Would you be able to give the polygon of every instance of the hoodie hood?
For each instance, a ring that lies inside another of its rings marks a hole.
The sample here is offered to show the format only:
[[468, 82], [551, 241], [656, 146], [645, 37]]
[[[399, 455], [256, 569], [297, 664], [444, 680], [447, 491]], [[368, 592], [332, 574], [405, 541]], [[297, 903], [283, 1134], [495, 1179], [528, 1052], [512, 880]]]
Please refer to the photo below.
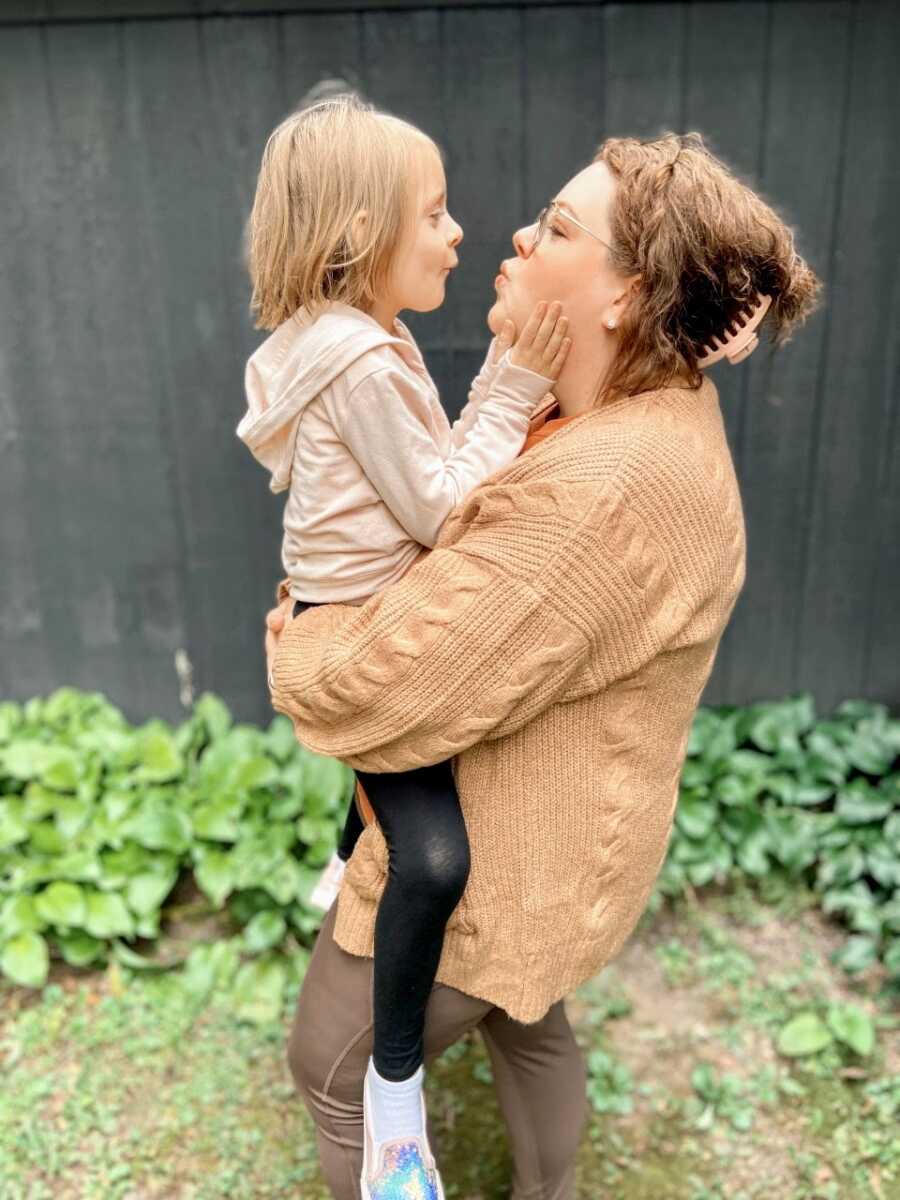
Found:
[[245, 389], [248, 408], [236, 429], [237, 435], [271, 474], [270, 489], [277, 494], [290, 486], [292, 464], [299, 420], [307, 404], [361, 356], [376, 347], [388, 345], [406, 346], [402, 339], [387, 333], [374, 319], [348, 305], [333, 303], [314, 320], [303, 308], [282, 323], [257, 349], [248, 360], [245, 371]]

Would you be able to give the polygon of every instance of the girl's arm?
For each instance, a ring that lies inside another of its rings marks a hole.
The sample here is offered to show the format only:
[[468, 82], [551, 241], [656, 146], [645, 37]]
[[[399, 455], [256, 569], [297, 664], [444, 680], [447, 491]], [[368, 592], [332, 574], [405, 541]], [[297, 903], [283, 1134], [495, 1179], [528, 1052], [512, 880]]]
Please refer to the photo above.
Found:
[[[490, 391], [478, 406], [464, 442], [443, 457], [431, 432], [433, 400], [425, 386], [413, 375], [398, 365], [382, 366], [356, 385], [346, 404], [339, 433], [388, 508], [410, 537], [427, 547], [432, 547], [449, 512], [475, 487], [515, 459], [524, 444], [534, 409], [553, 385], [566, 355], [562, 347], [565, 324], [560, 324], [556, 311], [537, 309], [515, 346], [516, 364], [507, 352], [491, 378]], [[539, 366], [546, 374], [530, 369]]]
[[512, 345], [512, 339], [499, 335], [492, 339], [484, 361], [478, 373], [471, 383], [466, 404], [451, 427], [451, 442], [454, 449], [461, 448], [477, 416], [478, 408], [487, 396], [490, 383], [496, 373], [500, 360]]

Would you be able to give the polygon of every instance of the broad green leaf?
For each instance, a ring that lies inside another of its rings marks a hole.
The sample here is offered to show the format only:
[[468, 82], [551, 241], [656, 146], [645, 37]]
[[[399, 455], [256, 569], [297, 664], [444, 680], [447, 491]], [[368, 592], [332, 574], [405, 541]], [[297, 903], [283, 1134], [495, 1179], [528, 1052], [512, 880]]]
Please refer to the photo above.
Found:
[[710, 789], [715, 773], [712, 767], [703, 759], [685, 760], [679, 781], [681, 789], [698, 797], [703, 797], [707, 795]]
[[842, 967], [848, 974], [856, 974], [868, 969], [876, 963], [878, 959], [876, 942], [871, 937], [861, 934], [851, 936], [839, 950], [828, 956], [835, 965]]
[[218, 851], [209, 851], [194, 868], [194, 874], [198, 886], [216, 906], [220, 907], [235, 886], [235, 870], [230, 854]]
[[890, 977], [895, 980], [900, 980], [900, 936], [891, 940], [884, 954], [884, 965]]
[[883, 775], [889, 770], [897, 754], [892, 738], [879, 723], [867, 719], [858, 726], [855, 737], [845, 749], [849, 762], [859, 770], [871, 775]]
[[243, 803], [240, 797], [231, 792], [220, 794], [215, 800], [195, 808], [192, 814], [192, 822], [195, 836], [214, 841], [233, 842], [239, 838], [239, 822], [243, 808]]
[[98, 938], [108, 938], [116, 936], [134, 936], [134, 920], [120, 895], [113, 893], [94, 892], [86, 894], [87, 912], [84, 925], [87, 932]]
[[134, 777], [142, 782], [162, 782], [178, 778], [183, 773], [184, 765], [171, 734], [153, 731], [142, 736], [139, 747], [140, 755]]
[[336, 834], [336, 825], [333, 817], [313, 817], [303, 816], [297, 823], [297, 832], [301, 840], [312, 845], [323, 839], [328, 839], [334, 843]]
[[0, 911], [0, 941], [11, 938], [23, 932], [40, 931], [46, 926], [36, 909], [34, 897], [29, 894], [21, 893], [7, 898]]
[[872, 720], [886, 720], [890, 712], [885, 704], [858, 699], [851, 699], [841, 703], [835, 711], [835, 716], [853, 721]]
[[771, 753], [796, 749], [798, 745], [798, 736], [811, 728], [815, 721], [814, 703], [812, 697], [807, 694], [799, 697], [776, 703], [757, 706], [757, 710], [749, 726], [748, 734], [751, 741], [760, 749]]
[[900, 857], [893, 850], [881, 844], [866, 852], [866, 866], [869, 874], [880, 884], [886, 888], [900, 887]]
[[57, 748], [54, 760], [41, 771], [40, 778], [42, 783], [49, 788], [63, 792], [75, 792], [82, 775], [83, 769], [78, 756], [73, 752], [64, 748]]
[[871, 1019], [858, 1005], [848, 1004], [830, 1006], [826, 1018], [829, 1027], [836, 1038], [847, 1045], [859, 1056], [868, 1056], [873, 1051], [875, 1040], [875, 1029]]
[[64, 881], [57, 881], [35, 896], [35, 910], [46, 924], [67, 927], [82, 926], [85, 922], [87, 910], [84, 890], [76, 884]]
[[0, 745], [9, 742], [22, 724], [22, 710], [20, 705], [11, 701], [2, 701], [0, 705]]
[[113, 944], [113, 956], [118, 963], [130, 969], [145, 972], [168, 970], [175, 966], [181, 965], [184, 956], [161, 959], [152, 959], [138, 953], [132, 949], [124, 942], [116, 941]]
[[777, 1052], [790, 1057], [800, 1057], [817, 1053], [832, 1043], [833, 1039], [832, 1034], [815, 1013], [803, 1013], [796, 1016], [781, 1029], [776, 1042]]
[[765, 830], [761, 828], [755, 833], [749, 835], [736, 847], [735, 856], [738, 866], [747, 874], [756, 877], [766, 876], [770, 868], [770, 864], [768, 854], [771, 848], [768, 836]]
[[204, 692], [195, 703], [193, 713], [204, 723], [210, 742], [215, 742], [226, 735], [232, 724], [232, 717], [227, 707], [220, 698], [209, 692]]
[[689, 836], [696, 839], [704, 837], [712, 828], [716, 820], [717, 812], [717, 807], [715, 803], [709, 800], [693, 799], [689, 797], [682, 797], [679, 801], [676, 811], [675, 818], [677, 825]]
[[266, 891], [281, 905], [287, 905], [296, 897], [300, 883], [299, 866], [293, 858], [285, 857], [278, 864], [276, 868], [260, 881], [260, 886]]
[[171, 807], [161, 800], [149, 798], [123, 826], [123, 832], [141, 845], [150, 849], [168, 850], [175, 854], [182, 854], [191, 843], [192, 826], [189, 817], [182, 810]]
[[86, 967], [105, 960], [106, 947], [104, 942], [81, 930], [74, 930], [65, 934], [58, 934], [56, 939], [63, 957], [66, 962], [73, 966]]
[[318, 813], [333, 812], [341, 808], [344, 799], [349, 793], [352, 774], [346, 766], [337, 760], [317, 755], [305, 749], [304, 754], [304, 811], [312, 811], [309, 806], [316, 805]]
[[46, 981], [49, 969], [49, 954], [47, 944], [42, 935], [34, 931], [26, 931], [17, 935], [6, 943], [0, 956], [0, 970], [8, 978], [21, 986], [35, 988], [42, 987]]
[[286, 923], [284, 918], [281, 914], [274, 911], [256, 913], [243, 932], [244, 945], [249, 953], [259, 953], [272, 948], [278, 946], [284, 937], [286, 930]]
[[857, 825], [875, 821], [881, 821], [890, 814], [893, 808], [893, 803], [891, 799], [882, 795], [867, 781], [857, 778], [839, 790], [835, 807], [835, 811], [842, 822], [851, 825]]
[[704, 707], [699, 707], [696, 713], [691, 727], [687, 750], [688, 758], [702, 755], [707, 745], [715, 735], [720, 726], [721, 720], [711, 709]]
[[25, 806], [21, 798], [13, 796], [2, 796], [0, 800], [0, 850], [28, 841], [29, 831], [24, 812]]
[[715, 798], [722, 804], [735, 807], [745, 807], [750, 805], [754, 802], [764, 786], [764, 779], [759, 776], [740, 776], [732, 774], [725, 774], [715, 781], [712, 788]]
[[261, 755], [257, 755], [240, 762], [232, 778], [232, 786], [241, 790], [249, 790], [271, 786], [278, 782], [279, 772], [274, 762], [268, 757]]
[[57, 759], [56, 749], [44, 742], [22, 738], [3, 748], [0, 758], [0, 774], [4, 773], [20, 780], [29, 780], [37, 778]]
[[142, 916], [158, 910], [176, 882], [174, 872], [162, 875], [151, 873], [142, 873], [131, 878], [127, 884], [126, 899], [128, 906], [134, 914]]
[[30, 827], [30, 848], [40, 854], [51, 856], [63, 854], [69, 847], [67, 840], [62, 836], [52, 821], [48, 820], [32, 823]]
[[292, 722], [283, 714], [279, 714], [271, 721], [266, 735], [268, 751], [277, 762], [284, 764], [298, 752], [298, 744], [294, 731]]
[[279, 1019], [282, 1012], [285, 985], [287, 980], [287, 970], [283, 961], [273, 957], [254, 961], [241, 967], [236, 977], [233, 992], [235, 1013], [239, 1019], [258, 1025], [268, 1024]]
[[865, 856], [857, 846], [851, 845], [836, 851], [825, 851], [819, 862], [817, 880], [818, 886], [823, 889], [833, 886], [846, 886], [862, 876], [865, 869]]
[[228, 986], [232, 981], [240, 964], [237, 939], [195, 945], [191, 951], [181, 975], [181, 981], [186, 991], [198, 998], [205, 996], [215, 985]]
[[894, 891], [892, 898], [885, 904], [881, 906], [880, 911], [884, 927], [894, 933], [900, 934], [900, 889]]
[[71, 843], [90, 823], [95, 811], [94, 806], [89, 803], [77, 798], [69, 796], [60, 796], [56, 807], [55, 818], [56, 827], [63, 838]]

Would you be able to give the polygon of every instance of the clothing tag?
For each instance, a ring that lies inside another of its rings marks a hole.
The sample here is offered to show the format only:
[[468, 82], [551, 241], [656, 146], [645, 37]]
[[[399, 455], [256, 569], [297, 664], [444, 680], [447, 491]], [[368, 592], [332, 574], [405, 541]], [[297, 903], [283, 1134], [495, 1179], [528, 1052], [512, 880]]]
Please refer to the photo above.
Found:
[[345, 864], [335, 851], [331, 859], [322, 872], [309, 898], [309, 904], [327, 912], [338, 895], [345, 868]]

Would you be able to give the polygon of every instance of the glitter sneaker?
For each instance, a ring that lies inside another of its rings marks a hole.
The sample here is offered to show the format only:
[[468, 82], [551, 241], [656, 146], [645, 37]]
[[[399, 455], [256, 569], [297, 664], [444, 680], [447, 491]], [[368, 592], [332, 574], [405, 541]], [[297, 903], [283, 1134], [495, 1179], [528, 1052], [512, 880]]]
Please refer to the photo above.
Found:
[[[368, 1082], [364, 1081], [364, 1157], [361, 1179], [362, 1200], [445, 1200], [443, 1186], [433, 1157], [428, 1146], [427, 1137], [412, 1136], [400, 1138], [376, 1145], [370, 1133]], [[422, 1097], [422, 1121], [425, 1128], [425, 1104]]]

